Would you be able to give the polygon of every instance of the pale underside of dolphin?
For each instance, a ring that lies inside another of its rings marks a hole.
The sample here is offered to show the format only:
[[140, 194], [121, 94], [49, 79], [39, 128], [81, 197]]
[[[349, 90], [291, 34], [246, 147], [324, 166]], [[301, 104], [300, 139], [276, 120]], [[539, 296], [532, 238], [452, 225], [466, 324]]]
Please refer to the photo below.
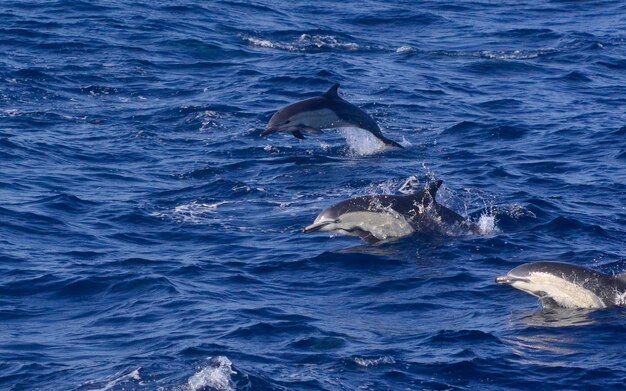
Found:
[[439, 180], [430, 183], [424, 190], [408, 195], [372, 195], [358, 197], [342, 201], [326, 209], [320, 213], [312, 224], [303, 229], [305, 233], [318, 231], [335, 232], [345, 235], [355, 236], [372, 243], [397, 239], [420, 232], [438, 233], [452, 229], [462, 227], [472, 230], [473, 226], [462, 217], [453, 211], [439, 204], [435, 200], [436, 193], [443, 182]]
[[386, 145], [403, 148], [400, 144], [383, 136], [381, 131], [375, 120], [362, 110], [338, 96], [339, 84], [335, 84], [323, 95], [294, 103], [280, 109], [272, 116], [266, 128], [260, 135], [264, 136], [276, 132], [291, 132], [296, 138], [305, 139], [303, 133], [317, 133], [324, 129], [336, 128], [337, 129], [355, 127], [368, 131]]
[[626, 306], [626, 274], [621, 274], [614, 276], [609, 275], [590, 269], [566, 263], [556, 262], [536, 262], [521, 265], [511, 270], [507, 275], [496, 277], [496, 283], [508, 285], [537, 297], [544, 307], [554, 307], [598, 309], [615, 306]]

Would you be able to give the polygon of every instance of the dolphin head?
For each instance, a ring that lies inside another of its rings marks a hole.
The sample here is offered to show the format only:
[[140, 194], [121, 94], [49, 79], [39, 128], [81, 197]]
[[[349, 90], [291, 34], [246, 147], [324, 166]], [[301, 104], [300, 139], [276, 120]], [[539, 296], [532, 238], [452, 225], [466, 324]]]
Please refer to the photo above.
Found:
[[[375, 242], [386, 239], [386, 234], [379, 232], [372, 232], [385, 227], [385, 216], [390, 217], [390, 214], [379, 213], [370, 211], [375, 197], [365, 196], [342, 201], [322, 211], [316, 218], [312, 224], [304, 228], [303, 232], [307, 233], [316, 231], [333, 232], [344, 235], [359, 237], [364, 240], [371, 242]], [[381, 222], [379, 217], [383, 217]]]
[[301, 125], [294, 116], [299, 111], [299, 107], [302, 102], [297, 102], [297, 103], [289, 105], [280, 109], [272, 116], [265, 129], [260, 135], [265, 136], [272, 133], [281, 131], [288, 132], [294, 131], [300, 129]]
[[326, 209], [319, 214], [311, 225], [308, 226], [303, 229], [303, 233], [308, 233], [318, 231], [334, 231], [338, 230], [341, 223], [340, 217], [332, 207]]
[[509, 285], [515, 288], [526, 292], [532, 295], [539, 297], [542, 295], [540, 291], [534, 289], [533, 282], [532, 284], [531, 279], [532, 275], [530, 265], [532, 264], [524, 264], [513, 269], [503, 276], [499, 276], [495, 278], [496, 283], [505, 285]]
[[504, 276], [495, 277], [496, 283], [508, 285], [539, 298], [543, 302], [548, 301], [564, 308], [600, 308], [607, 307], [601, 291], [605, 282], [610, 280], [609, 277], [595, 271], [577, 266], [558, 262], [535, 262], [521, 265], [511, 270]]

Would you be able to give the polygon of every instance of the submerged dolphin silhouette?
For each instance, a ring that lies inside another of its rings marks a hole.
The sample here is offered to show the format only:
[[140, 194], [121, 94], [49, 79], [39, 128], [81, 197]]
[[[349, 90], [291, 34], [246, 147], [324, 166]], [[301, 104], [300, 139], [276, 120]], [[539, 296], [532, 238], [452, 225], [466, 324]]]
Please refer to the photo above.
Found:
[[333, 231], [346, 235], [357, 236], [366, 241], [373, 242], [399, 238], [410, 235], [416, 232], [439, 232], [460, 226], [464, 226], [470, 230], [476, 230], [473, 224], [469, 224], [465, 219], [453, 211], [439, 204], [435, 200], [436, 193], [443, 182], [438, 180], [430, 183], [425, 189], [409, 195], [372, 195], [358, 197], [342, 201], [322, 211], [311, 225], [303, 229], [305, 233], [317, 231]]
[[570, 264], [557, 262], [536, 262], [523, 264], [511, 270], [504, 276], [496, 277], [495, 283], [509, 285], [539, 298], [544, 306], [558, 306], [568, 308], [581, 308], [596, 309], [614, 306], [626, 306], [626, 273], [612, 276], [590, 269]]
[[327, 92], [320, 96], [300, 101], [279, 109], [271, 118], [266, 128], [260, 135], [264, 136], [276, 132], [291, 132], [296, 138], [304, 139], [302, 132], [318, 132], [323, 129], [334, 128], [355, 127], [366, 130], [387, 145], [403, 148], [400, 144], [383, 136], [381, 131], [376, 122], [367, 113], [338, 96], [339, 83], [332, 86]]

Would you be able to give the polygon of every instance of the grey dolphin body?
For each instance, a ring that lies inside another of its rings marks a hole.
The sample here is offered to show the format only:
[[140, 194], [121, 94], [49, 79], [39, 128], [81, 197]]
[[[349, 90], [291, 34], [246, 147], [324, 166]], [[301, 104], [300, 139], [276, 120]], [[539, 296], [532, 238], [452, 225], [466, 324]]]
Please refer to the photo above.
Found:
[[614, 306], [626, 306], [626, 278], [624, 274], [612, 276], [593, 270], [571, 264], [556, 262], [536, 262], [521, 265], [513, 269], [505, 276], [496, 277], [496, 283], [509, 285], [539, 298], [544, 306], [558, 306], [568, 308], [581, 308], [596, 309]]
[[266, 128], [260, 135], [264, 136], [276, 132], [291, 132], [296, 138], [304, 139], [302, 132], [318, 132], [324, 129], [350, 127], [357, 127], [368, 131], [387, 145], [403, 148], [400, 144], [383, 136], [381, 131], [376, 122], [367, 113], [338, 96], [339, 84], [335, 84], [323, 95], [294, 103], [280, 109], [272, 116]]
[[334, 231], [343, 235], [357, 236], [366, 241], [373, 242], [400, 238], [418, 232], [440, 232], [444, 229], [449, 229], [460, 226], [473, 230], [473, 225], [469, 224], [465, 219], [453, 211], [439, 204], [435, 200], [436, 193], [443, 181], [439, 180], [430, 183], [424, 190], [408, 195], [374, 195], [358, 197], [342, 201], [322, 211], [311, 225], [304, 228], [304, 232], [325, 231]]

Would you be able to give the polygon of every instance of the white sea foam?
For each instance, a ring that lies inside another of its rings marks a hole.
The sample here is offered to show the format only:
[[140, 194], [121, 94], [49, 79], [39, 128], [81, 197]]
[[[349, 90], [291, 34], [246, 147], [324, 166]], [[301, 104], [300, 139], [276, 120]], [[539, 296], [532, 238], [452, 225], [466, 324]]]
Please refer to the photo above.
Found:
[[277, 47], [276, 43], [275, 43], [271, 41], [249, 36], [242, 36], [242, 39], [252, 45], [255, 46], [266, 48], [275, 48]]
[[6, 114], [6, 115], [10, 117], [14, 117], [18, 114], [18, 110], [16, 109], [6, 109], [1, 111]]
[[517, 219], [524, 217], [536, 218], [536, 215], [531, 211], [527, 209], [523, 206], [519, 204], [512, 204], [507, 206], [500, 209], [511, 217]]
[[392, 358], [394, 357], [386, 356], [381, 356], [383, 357], [375, 358], [370, 358], [354, 357], [353, 359], [355, 363], [361, 366], [365, 367], [374, 366], [378, 366], [384, 364], [394, 364], [395, 362], [396, 361]]
[[303, 34], [299, 37], [298, 42], [305, 47], [313, 46], [317, 48], [329, 48], [338, 49], [355, 50], [359, 49], [359, 45], [355, 43], [349, 42], [342, 42], [338, 40], [335, 36], [323, 35], [315, 35]]
[[413, 48], [414, 47], [404, 45], [406, 46], [402, 46], [397, 49], [396, 48], [396, 53], [400, 54], [404, 54], [414, 52], [417, 50]]
[[195, 118], [201, 121], [200, 131], [206, 131], [206, 130], [219, 127], [219, 119], [223, 118], [219, 112], [208, 110], [206, 110], [196, 114]]
[[[140, 381], [141, 379], [139, 372], [141, 368], [137, 368], [129, 373], [125, 374], [120, 373], [113, 376], [105, 385], [101, 386], [94, 387], [92, 388], [91, 384], [96, 383], [96, 381], [91, 381], [87, 382], [87, 391], [107, 391], [112, 389], [118, 385], [125, 382], [130, 381]], [[129, 388], [134, 388], [133, 386]]]
[[614, 303], [619, 306], [624, 306], [625, 303], [626, 305], [626, 292], [620, 293], [616, 292], [615, 294]]
[[283, 42], [264, 39], [248, 35], [241, 35], [241, 39], [250, 44], [257, 47], [283, 50], [290, 51], [304, 51], [320, 49], [332, 49], [349, 50], [351, 51], [360, 49], [361, 46], [352, 42], [345, 42], [340, 40], [336, 37], [331, 35], [323, 35], [302, 34], [298, 38], [291, 42]]
[[207, 218], [214, 214], [218, 207], [229, 202], [226, 201], [218, 202], [213, 204], [201, 203], [194, 201], [190, 203], [179, 205], [171, 209], [161, 211], [157, 211], [150, 214], [151, 216], [164, 219], [171, 219], [181, 223], [188, 223], [197, 224], [205, 222]]
[[208, 388], [220, 391], [228, 391], [235, 390], [235, 386], [231, 375], [238, 373], [232, 369], [232, 363], [226, 356], [218, 356], [209, 360], [211, 361], [209, 366], [202, 368], [188, 379], [187, 385], [190, 391], [196, 391], [203, 390]]
[[264, 48], [278, 49], [282, 50], [291, 51], [301, 51], [298, 47], [292, 44], [288, 44], [282, 43], [245, 35], [242, 35], [241, 38], [248, 43], [253, 46]]
[[484, 51], [477, 53], [478, 56], [490, 59], [505, 60], [516, 60], [533, 59], [539, 57], [544, 54], [548, 54], [554, 52], [554, 49], [539, 49], [537, 50], [519, 50], [497, 51]]

